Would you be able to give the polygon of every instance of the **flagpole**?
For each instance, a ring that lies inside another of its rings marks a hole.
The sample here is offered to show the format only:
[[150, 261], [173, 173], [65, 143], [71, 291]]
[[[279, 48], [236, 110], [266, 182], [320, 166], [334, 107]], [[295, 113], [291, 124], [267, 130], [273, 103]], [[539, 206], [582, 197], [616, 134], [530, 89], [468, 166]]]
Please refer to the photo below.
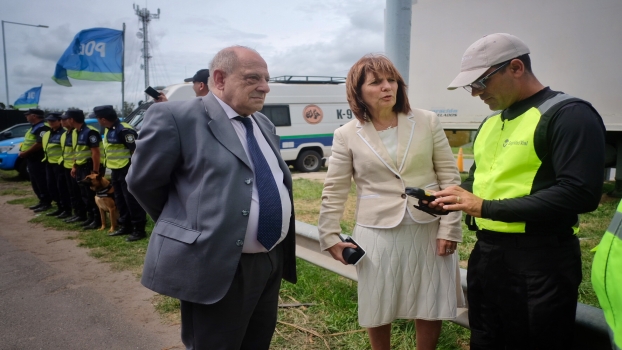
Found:
[[123, 27], [122, 42], [123, 46], [122, 55], [122, 60], [121, 64], [122, 72], [122, 79], [121, 83], [122, 83], [121, 89], [122, 95], [121, 116], [123, 118], [125, 118], [124, 111], [125, 113], [124, 106], [124, 82], [125, 78], [124, 69], [124, 63], [125, 43], [125, 31], [126, 27], [125, 23], [123, 23]]
[[37, 105], [36, 108], [40, 107], [39, 106], [40, 98], [40, 96], [42, 92], [42, 86], [43, 84], [40, 85], [39, 97], [37, 101]]

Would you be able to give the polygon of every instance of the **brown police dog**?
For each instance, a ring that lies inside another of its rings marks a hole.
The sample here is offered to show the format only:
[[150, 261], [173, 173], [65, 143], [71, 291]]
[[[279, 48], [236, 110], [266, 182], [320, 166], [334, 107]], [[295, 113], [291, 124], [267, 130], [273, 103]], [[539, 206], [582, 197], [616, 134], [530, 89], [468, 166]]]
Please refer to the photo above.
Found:
[[104, 230], [106, 227], [106, 212], [108, 212], [110, 217], [111, 227], [109, 231], [111, 233], [117, 230], [117, 222], [119, 214], [114, 201], [114, 189], [111, 184], [110, 181], [98, 174], [92, 174], [85, 177], [81, 182], [82, 183], [90, 187], [90, 189], [96, 193], [95, 202], [99, 209], [102, 225], [99, 230]]

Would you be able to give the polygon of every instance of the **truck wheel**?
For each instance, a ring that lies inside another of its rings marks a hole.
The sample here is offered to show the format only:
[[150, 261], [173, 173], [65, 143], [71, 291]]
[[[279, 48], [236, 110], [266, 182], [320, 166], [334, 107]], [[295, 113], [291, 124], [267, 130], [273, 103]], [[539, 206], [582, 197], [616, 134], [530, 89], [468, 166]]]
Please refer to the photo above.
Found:
[[29, 180], [29, 174], [27, 168], [27, 162], [25, 161], [21, 161], [17, 164], [16, 169], [18, 171], [20, 178], [24, 179], [25, 180]]
[[321, 167], [321, 158], [320, 154], [315, 151], [309, 150], [301, 153], [298, 157], [296, 161], [296, 169], [301, 172], [313, 172], [318, 171]]

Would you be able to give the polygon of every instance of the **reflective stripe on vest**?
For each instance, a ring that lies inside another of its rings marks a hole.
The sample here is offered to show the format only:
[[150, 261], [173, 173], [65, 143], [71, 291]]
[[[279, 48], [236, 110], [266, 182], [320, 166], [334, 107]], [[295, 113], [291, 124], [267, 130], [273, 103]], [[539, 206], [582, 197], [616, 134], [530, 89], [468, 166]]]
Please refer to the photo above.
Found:
[[593, 261], [591, 277], [592, 284], [604, 313], [607, 322], [613, 335], [613, 342], [618, 349], [622, 349], [622, 252], [622, 202], [620, 202], [616, 212], [608, 228], [599, 244]]
[[[58, 164], [62, 156], [62, 149], [61, 145], [60, 140], [64, 132], [62, 134], [56, 133], [52, 130], [48, 130], [44, 135], [42, 139], [42, 144], [44, 152], [44, 157], [42, 162], [47, 161], [52, 164]], [[52, 137], [52, 132], [54, 134]]]
[[[558, 103], [573, 98], [566, 94], [559, 94], [541, 104], [538, 108], [533, 107], [514, 119], [503, 121], [500, 112], [486, 119], [479, 131], [473, 147], [476, 167], [474, 175], [473, 194], [485, 200], [495, 200], [524, 197], [530, 194], [535, 176], [541, 165], [541, 161], [536, 152], [534, 144], [534, 135], [541, 117], [546, 111]], [[475, 218], [477, 226], [481, 229], [499, 232], [514, 233], [525, 233], [525, 222], [503, 222], [480, 218]]]
[[123, 122], [119, 123], [122, 127], [110, 131], [107, 127], [104, 134], [103, 142], [106, 155], [106, 167], [112, 169], [121, 169], [129, 164], [131, 156], [131, 152], [123, 143], [118, 140], [119, 133], [125, 129], [133, 129], [131, 125]]
[[38, 134], [38, 129], [46, 125], [46, 124], [42, 122], [32, 126], [26, 133], [24, 137], [24, 141], [22, 143], [20, 147], [20, 151], [25, 151], [31, 148], [36, 142]]
[[64, 168], [71, 169], [75, 160], [74, 161], [73, 152], [74, 154], [72, 143], [72, 137], [67, 137], [68, 133], [73, 133], [73, 130], [70, 132], [67, 131], [61, 135], [60, 143], [62, 146], [62, 156], [59, 160], [59, 164], [63, 164]]
[[96, 128], [90, 125], [86, 125], [87, 127], [82, 129], [79, 133], [75, 128], [72, 134], [72, 144], [73, 146], [75, 163], [78, 165], [82, 165], [86, 163], [91, 157], [91, 149], [86, 145], [86, 141], [82, 144], [80, 144], [79, 139], [82, 138], [85, 140], [88, 136], [89, 129], [91, 130], [98, 131]]

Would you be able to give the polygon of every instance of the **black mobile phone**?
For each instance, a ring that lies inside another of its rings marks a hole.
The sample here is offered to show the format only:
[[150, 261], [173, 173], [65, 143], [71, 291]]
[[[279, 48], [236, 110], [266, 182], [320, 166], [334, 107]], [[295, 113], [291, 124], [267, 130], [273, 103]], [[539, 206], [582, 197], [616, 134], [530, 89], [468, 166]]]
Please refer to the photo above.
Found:
[[143, 91], [155, 99], [159, 98], [160, 94], [159, 92], [150, 86]]
[[428, 203], [433, 201], [437, 198], [433, 194], [423, 189], [415, 187], [406, 187], [405, 192], [406, 194], [419, 200], [418, 205], [413, 205], [417, 209], [423, 211], [433, 216], [440, 215], [447, 215], [450, 211], [438, 211], [429, 207], [428, 205], [423, 203], [424, 200], [428, 202]]
[[350, 248], [350, 247], [343, 249], [342, 256], [348, 264], [357, 265], [366, 254], [365, 250], [356, 242], [351, 238], [353, 237], [348, 236], [344, 239], [340, 233], [339, 238], [344, 242], [351, 243], [357, 246], [357, 248]]

